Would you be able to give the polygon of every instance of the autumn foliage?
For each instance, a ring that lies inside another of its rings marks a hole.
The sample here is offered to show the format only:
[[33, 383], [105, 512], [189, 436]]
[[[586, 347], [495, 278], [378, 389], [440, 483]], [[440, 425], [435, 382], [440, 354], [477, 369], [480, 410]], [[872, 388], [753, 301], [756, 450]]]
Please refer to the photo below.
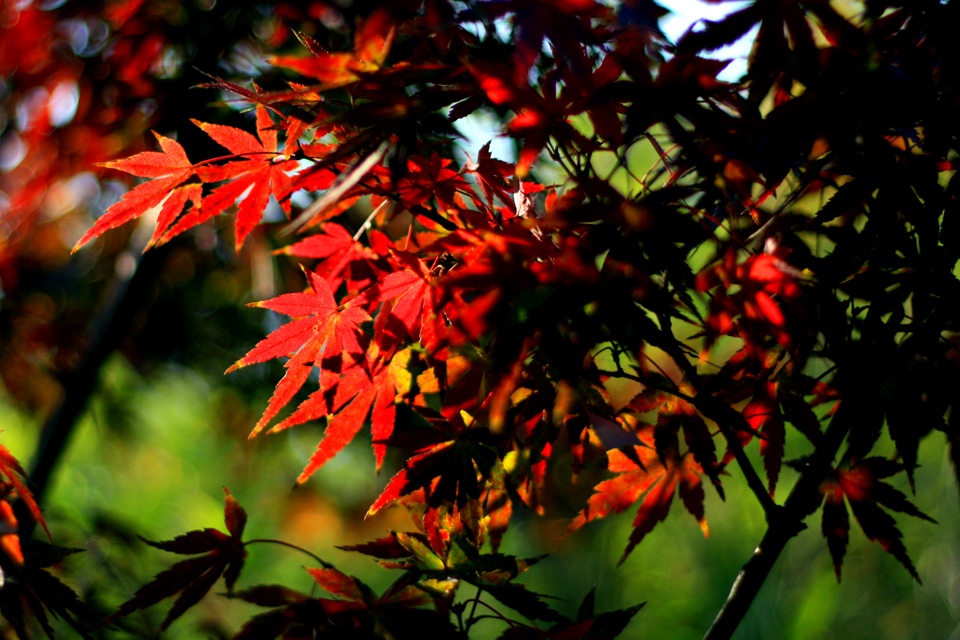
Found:
[[[192, 120], [202, 152], [156, 128], [148, 149], [108, 136], [123, 125], [122, 97], [161, 90], [148, 71], [161, 62], [169, 40], [155, 17], [178, 2], [108, 2], [100, 20], [110, 30], [114, 113], [86, 111], [69, 127], [19, 125], [3, 135], [31, 149], [0, 181], [6, 238], [0, 244], [5, 289], [13, 291], [16, 259], [37, 243], [33, 232], [57, 182], [81, 170], [131, 185], [79, 238], [72, 250], [80, 253], [136, 219], [150, 219], [149, 249], [216, 227], [243, 258], [258, 235], [275, 238], [275, 260], [300, 264], [299, 288], [251, 304], [250, 314], [277, 313], [284, 321], [225, 371], [261, 366], [279, 381], [250, 438], [320, 423], [324, 432], [295, 483], [306, 483], [355, 438], [369, 440], [383, 488], [367, 514], [400, 505], [414, 515], [410, 530], [344, 547], [372, 557], [398, 577], [382, 594], [317, 557], [307, 570], [323, 593], [304, 594], [282, 586], [247, 586], [246, 511], [226, 492], [226, 532], [208, 528], [150, 545], [188, 557], [153, 578], [105, 620], [75, 624], [102, 631], [137, 610], [174, 598], [160, 632], [222, 582], [225, 594], [269, 609], [244, 623], [236, 638], [301, 638], [356, 631], [364, 637], [467, 637], [480, 600], [506, 622], [501, 638], [609, 638], [618, 635], [640, 608], [598, 612], [588, 588], [576, 619], [568, 617], [514, 579], [537, 561], [498, 553], [515, 511], [543, 513], [555, 475], [605, 469], [565, 535], [627, 509], [635, 514], [620, 563], [672, 512], [687, 511], [707, 536], [706, 490], [723, 496], [727, 477], [743, 477], [766, 516], [768, 532], [706, 637], [729, 638], [780, 551], [815, 511], [839, 580], [853, 516], [864, 533], [920, 580], [892, 512], [929, 519], [890, 479], [912, 479], [922, 438], [940, 438], [958, 461], [958, 425], [953, 408], [960, 382], [957, 262], [960, 257], [957, 163], [958, 107], [956, 2], [866, 3], [854, 13], [825, 2], [753, 2], [670, 43], [655, 25], [664, 12], [654, 2], [400, 0], [389, 3], [276, 3], [260, 14], [268, 33], [254, 80], [219, 76], [216, 67], [193, 72], [196, 100], [222, 101], [236, 117], [231, 125]], [[54, 65], [37, 46], [18, 46], [7, 34], [46, 33], [60, 12], [29, 3], [4, 3], [3, 72], [24, 97], [55, 67], [67, 82], [86, 83], [83, 69]], [[0, 448], [3, 571], [25, 572], [12, 503], [19, 497], [31, 519], [44, 523], [15, 459]], [[497, 119], [497, 135], [515, 143], [516, 159], [495, 157], [488, 142], [474, 157], [459, 151], [460, 127], [481, 115]], [[33, 616], [75, 611], [40, 588], [1, 609], [22, 638]], [[719, 78], [727, 63], [707, 56], [758, 28], [746, 73], [738, 82]], [[47, 148], [59, 135], [70, 152], [54, 160]], [[792, 487], [780, 482], [784, 464], [799, 471]], [[39, 102], [26, 111], [34, 123], [46, 119]]]

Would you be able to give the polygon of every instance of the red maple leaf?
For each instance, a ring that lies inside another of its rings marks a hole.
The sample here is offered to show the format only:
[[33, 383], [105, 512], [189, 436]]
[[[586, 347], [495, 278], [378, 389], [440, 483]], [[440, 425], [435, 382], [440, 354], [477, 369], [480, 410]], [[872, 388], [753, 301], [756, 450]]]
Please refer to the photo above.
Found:
[[903, 493], [881, 480], [903, 470], [903, 466], [896, 462], [877, 457], [870, 457], [836, 469], [832, 477], [823, 483], [820, 490], [824, 498], [822, 518], [822, 532], [827, 541], [833, 559], [836, 575], [839, 582], [849, 533], [849, 515], [844, 499], [850, 506], [865, 535], [881, 544], [885, 550], [896, 558], [919, 583], [920, 579], [901, 539], [902, 535], [893, 518], [880, 506], [933, 522], [932, 518], [922, 512], [908, 500]]
[[[796, 318], [805, 314], [801, 304], [802, 292], [799, 284], [804, 274], [791, 266], [784, 258], [788, 251], [778, 247], [775, 242], [769, 242], [764, 253], [751, 256], [738, 266], [736, 251], [728, 250], [721, 260], [699, 273], [696, 278], [696, 289], [701, 292], [706, 292], [719, 285], [719, 290], [711, 294], [711, 310], [704, 327], [710, 345], [716, 336], [736, 332], [745, 340], [747, 352], [757, 357], [766, 352], [763, 346], [766, 336], [773, 336], [782, 347], [790, 349], [795, 337], [788, 329], [788, 317], [782, 308], [785, 303]], [[734, 322], [738, 315], [741, 321]]]
[[250, 304], [297, 318], [274, 331], [228, 369], [227, 373], [248, 365], [286, 356], [292, 357], [286, 365], [288, 372], [278, 385], [264, 414], [249, 437], [255, 436], [292, 398], [305, 382], [313, 366], [322, 366], [323, 359], [339, 357], [343, 352], [357, 356], [364, 352], [358, 339], [360, 331], [357, 325], [371, 318], [358, 304], [363, 298], [356, 298], [339, 306], [327, 281], [314, 272], [304, 269], [311, 288], [307, 293], [284, 294], [269, 300]]
[[297, 483], [303, 483], [348, 444], [362, 427], [372, 408], [371, 426], [377, 469], [381, 467], [386, 449], [380, 442], [390, 436], [393, 430], [396, 415], [395, 400], [404, 390], [402, 384], [397, 378], [398, 365], [381, 360], [371, 365], [372, 373], [359, 364], [351, 367], [337, 383], [332, 403], [323, 389], [313, 394], [289, 417], [270, 431], [274, 432], [327, 415], [332, 416], [328, 421], [324, 436], [308, 463], [297, 479]]
[[412, 254], [395, 250], [392, 255], [404, 268], [388, 275], [365, 295], [385, 304], [378, 317], [375, 340], [383, 351], [393, 349], [408, 335], [415, 340], [419, 340], [430, 352], [434, 352], [445, 332], [445, 326], [438, 314], [435, 298], [435, 293], [430, 281], [430, 270], [424, 262]]
[[[410, 352], [406, 350], [390, 358], [375, 356], [370, 361], [355, 362], [344, 370], [342, 377], [334, 375], [321, 379], [321, 388], [305, 400], [294, 413], [271, 429], [272, 433], [325, 416], [329, 417], [324, 436], [296, 482], [303, 483], [348, 444], [362, 427], [368, 415], [371, 415], [371, 427], [377, 470], [381, 467], [386, 451], [383, 441], [392, 436], [396, 414], [396, 401], [409, 393], [409, 375], [406, 370]], [[372, 350], [375, 355], [377, 351], [373, 346]]]
[[363, 74], [368, 74], [379, 70], [387, 56], [396, 30], [396, 24], [389, 11], [381, 9], [374, 12], [357, 27], [354, 37], [354, 52], [326, 52], [316, 43], [308, 39], [303, 40], [314, 55], [310, 57], [284, 56], [272, 56], [268, 61], [276, 66], [293, 70], [305, 76], [315, 78], [326, 84], [339, 85], [359, 80]]
[[439, 210], [444, 212], [455, 207], [457, 192], [470, 193], [470, 187], [459, 172], [451, 168], [452, 160], [444, 158], [434, 152], [429, 159], [418, 155], [411, 157], [407, 163], [407, 172], [398, 182], [395, 189], [400, 201], [409, 208], [423, 204], [432, 198], [436, 198]]
[[0, 444], [0, 474], [6, 477], [16, 491], [18, 496], [28, 507], [35, 520], [40, 523], [47, 535], [52, 538], [42, 515], [39, 507], [25, 482], [26, 474], [19, 462], [7, 448]]
[[24, 502], [37, 522], [41, 524], [48, 537], [52, 537], [46, 523], [32, 494], [25, 484], [26, 474], [19, 462], [7, 448], [0, 444], [0, 477], [5, 477], [6, 481], [0, 480], [0, 524], [5, 525], [6, 531], [0, 537], [0, 547], [16, 564], [21, 565], [25, 562], [20, 544], [19, 532], [19, 524], [10, 503], [13, 499], [12, 494]]
[[496, 452], [484, 441], [490, 432], [485, 429], [465, 429], [464, 425], [437, 421], [434, 428], [412, 435], [418, 444], [407, 444], [407, 448], [415, 448], [412, 456], [405, 462], [404, 466], [388, 483], [384, 490], [367, 512], [368, 517], [389, 504], [420, 489], [424, 490], [427, 504], [434, 509], [444, 502], [456, 503], [458, 507], [463, 507], [470, 499], [478, 499], [496, 461]]
[[140, 177], [155, 179], [137, 186], [125, 194], [120, 201], [111, 206], [80, 239], [73, 248], [74, 252], [108, 230], [140, 217], [151, 209], [162, 205], [158, 218], [157, 226], [150, 241], [151, 246], [160, 240], [169, 226], [181, 212], [188, 201], [193, 203], [193, 214], [201, 209], [201, 184], [185, 182], [195, 175], [195, 167], [188, 159], [183, 147], [175, 141], [154, 132], [163, 152], [143, 152], [125, 159], [104, 163], [100, 166], [118, 170]]
[[[314, 268], [315, 272], [321, 275], [329, 281], [332, 289], [336, 289], [343, 281], [347, 282], [348, 289], [352, 291], [360, 291], [370, 286], [381, 273], [381, 257], [374, 248], [364, 246], [341, 225], [333, 223], [322, 224], [323, 233], [317, 233], [276, 252], [285, 254], [317, 259], [321, 260]], [[373, 231], [371, 245], [381, 244], [387, 247], [393, 244], [378, 231]]]
[[661, 457], [654, 447], [654, 426], [645, 424], [637, 434], [644, 446], [633, 445], [631, 450], [614, 449], [607, 452], [609, 470], [618, 475], [597, 485], [586, 509], [582, 510], [569, 525], [567, 533], [574, 531], [590, 521], [623, 511], [639, 500], [639, 506], [628, 545], [620, 559], [621, 564], [633, 549], [656, 525], [667, 517], [677, 487], [684, 506], [698, 521], [705, 535], [709, 534], [703, 507], [704, 493], [701, 476], [702, 470], [690, 451], [680, 455], [676, 439]]
[[[768, 480], [768, 486], [771, 497], [774, 494], [784, 454], [784, 444], [786, 435], [783, 417], [776, 402], [777, 390], [777, 382], [765, 382], [742, 411], [742, 415], [753, 430], [762, 436], [760, 450]], [[738, 435], [742, 444], [749, 442], [753, 436], [751, 432], [742, 431]], [[728, 453], [725, 462], [732, 458], [732, 453]]]
[[248, 515], [225, 487], [226, 494], [225, 513], [226, 534], [214, 528], [192, 531], [165, 542], [144, 541], [157, 548], [179, 554], [198, 556], [181, 561], [157, 575], [152, 581], [142, 587], [112, 615], [107, 618], [108, 623], [128, 615], [136, 610], [148, 607], [176, 594], [181, 593], [159, 628], [161, 632], [202, 598], [222, 575], [228, 592], [232, 591], [246, 558], [246, 549], [241, 539]]
[[[678, 434], [682, 429], [685, 444], [702, 471], [708, 476], [720, 495], [724, 496], [719, 477], [721, 467], [718, 463], [713, 435], [693, 405], [681, 398], [660, 391], [648, 389], [637, 396], [628, 404], [630, 408], [641, 413], [657, 409], [658, 413], [654, 434], [654, 442], [661, 458], [668, 457], [676, 446]], [[694, 395], [694, 389], [684, 383], [680, 388], [685, 394]]]
[[487, 207], [493, 211], [493, 199], [495, 195], [505, 205], [509, 208], [515, 208], [512, 191], [507, 182], [513, 175], [515, 171], [514, 166], [506, 162], [492, 158], [489, 141], [480, 149], [476, 163], [469, 159], [466, 167], [467, 171], [475, 174], [479, 185], [486, 199]]
[[245, 238], [260, 220], [271, 195], [290, 213], [290, 201], [284, 198], [291, 181], [288, 173], [298, 169], [297, 162], [278, 150], [277, 128], [265, 107], [257, 105], [257, 137], [238, 128], [192, 121], [218, 143], [242, 159], [228, 162], [223, 165], [197, 167], [197, 173], [204, 182], [218, 182], [229, 179], [227, 183], [215, 189], [204, 199], [201, 207], [196, 207], [165, 234], [163, 239], [168, 239], [221, 213], [241, 198], [236, 217], [236, 247], [239, 252]]

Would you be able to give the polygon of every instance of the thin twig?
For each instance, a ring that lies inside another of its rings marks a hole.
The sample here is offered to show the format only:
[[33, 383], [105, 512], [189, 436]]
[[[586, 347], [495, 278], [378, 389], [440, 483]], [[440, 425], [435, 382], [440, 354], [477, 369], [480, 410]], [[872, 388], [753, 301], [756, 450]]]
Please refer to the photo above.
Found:
[[603, 370], [595, 370], [600, 375], [604, 375], [615, 378], [621, 378], [631, 380], [639, 383], [649, 388], [667, 393], [691, 403], [695, 402], [695, 397], [686, 394], [678, 390], [659, 384], [653, 380], [634, 375], [622, 370], [615, 371]]
[[[507, 623], [512, 629], [516, 629], [517, 622], [506, 617], [490, 605], [479, 600], [479, 596], [482, 588], [478, 587], [478, 594], [473, 600], [473, 607], [470, 616], [467, 621], [468, 627], [472, 626], [472, 622], [486, 618], [493, 618], [501, 620]], [[494, 613], [494, 616], [484, 616], [474, 617], [475, 612], [478, 604], [482, 605]]]
[[242, 544], [245, 546], [256, 543], [269, 543], [284, 546], [304, 553], [318, 562], [325, 568], [333, 568], [333, 565], [326, 562], [316, 555], [309, 551], [291, 543], [276, 539], [265, 539], [259, 538], [246, 541]]
[[349, 171], [341, 175], [336, 184], [329, 188], [326, 192], [303, 211], [282, 230], [282, 234], [289, 234], [299, 229], [317, 214], [340, 199], [372, 170], [383, 158], [386, 153], [388, 146], [387, 142], [382, 142], [377, 148], [364, 158], [356, 163]]
[[474, 617], [477, 607], [480, 602], [480, 597], [483, 591], [483, 587], [477, 586], [477, 592], [473, 600], [473, 605], [469, 616], [467, 621], [468, 627], [472, 625], [472, 621]]
[[370, 224], [373, 219], [388, 202], [389, 201], [385, 200], [373, 210], [362, 224], [353, 237], [354, 241], [358, 240], [364, 231], [369, 228]]

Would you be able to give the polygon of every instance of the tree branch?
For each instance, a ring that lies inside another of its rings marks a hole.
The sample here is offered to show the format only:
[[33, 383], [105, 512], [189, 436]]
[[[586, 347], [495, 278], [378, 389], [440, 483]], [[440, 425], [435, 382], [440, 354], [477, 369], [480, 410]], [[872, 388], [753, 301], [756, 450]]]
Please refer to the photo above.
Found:
[[147, 239], [133, 237], [126, 252], [137, 262], [131, 273], [116, 273], [109, 288], [106, 301], [99, 314], [92, 331], [88, 349], [76, 368], [63, 374], [61, 380], [63, 390], [60, 403], [44, 424], [32, 462], [29, 476], [35, 499], [41, 504], [53, 472], [68, 443], [75, 424], [82, 414], [96, 388], [101, 367], [128, 332], [137, 315], [144, 306], [151, 291], [150, 285], [156, 278], [168, 252], [168, 245], [154, 248], [145, 254], [140, 254]]
[[730, 638], [742, 620], [787, 542], [805, 528], [803, 520], [817, 509], [821, 501], [819, 488], [831, 469], [833, 461], [850, 427], [851, 421], [847, 416], [856, 414], [856, 409], [849, 406], [849, 400], [842, 403], [832, 418], [821, 443], [807, 461], [806, 467], [782, 507], [778, 508], [776, 518], [768, 522], [768, 528], [752, 557], [745, 563], [734, 582], [726, 600], [703, 640], [726, 640]]

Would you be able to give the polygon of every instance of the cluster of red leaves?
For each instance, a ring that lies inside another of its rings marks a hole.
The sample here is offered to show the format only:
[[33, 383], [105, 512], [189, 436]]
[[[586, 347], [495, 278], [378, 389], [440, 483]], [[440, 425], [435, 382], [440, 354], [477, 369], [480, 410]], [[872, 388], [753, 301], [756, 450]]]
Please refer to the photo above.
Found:
[[[609, 249], [605, 228], [583, 226], [595, 212], [591, 199], [622, 200], [626, 229], [653, 255], [645, 240], [652, 228], [671, 234], [657, 209], [632, 214], [621, 194], [574, 172], [577, 187], [560, 199], [552, 189], [538, 221], [534, 196], [544, 185], [522, 181], [545, 145], [572, 156], [617, 148], [624, 142], [619, 120], [637, 89], [650, 81], [626, 56], [637, 53], [636, 32], [614, 28], [610, 10], [592, 2], [574, 8], [547, 2], [515, 14], [520, 43], [508, 59], [485, 53], [474, 35], [451, 20], [453, 8], [435, 2], [425, 24], [384, 8], [358, 19], [350, 50], [332, 53], [306, 37], [307, 56], [274, 56], [271, 63], [321, 82], [276, 93], [249, 91], [220, 79], [211, 84], [256, 103], [256, 137], [236, 127], [196, 123], [231, 155], [193, 164], [176, 142], [158, 135], [163, 152], [145, 152], [104, 166], [153, 179], [132, 190], [82, 237], [77, 247], [155, 207], [161, 212], [152, 241], [160, 243], [237, 205], [235, 231], [237, 249], [262, 217], [271, 197], [289, 214], [292, 194], [306, 190], [327, 190], [294, 221], [300, 229], [322, 228], [282, 252], [320, 261], [304, 271], [309, 288], [254, 304], [292, 318], [227, 370], [286, 357], [284, 375], [250, 437], [267, 428], [313, 377], [319, 386], [269, 432], [324, 418], [327, 432], [297, 482], [304, 482], [352, 440], [369, 419], [378, 470], [390, 445], [407, 451], [408, 460], [369, 511], [421, 490], [432, 508], [452, 499], [461, 507], [480, 496], [498, 459], [537, 440], [544, 459], [506, 477], [531, 503], [537, 491], [531, 486], [564, 424], [573, 429], [577, 415], [610, 413], [601, 379], [585, 381], [564, 401], [549, 380], [577, 379], [593, 345], [616, 339], [630, 353], [655, 334], [625, 340], [603, 322], [579, 317], [557, 299], [559, 290], [584, 304], [618, 309], [617, 291], [630, 291], [660, 313], [687, 315], [649, 302], [653, 285], [618, 249], [606, 257], [609, 267], [600, 272], [596, 257]], [[628, 448], [607, 453], [611, 471], [629, 474], [602, 484], [593, 509], [582, 513], [576, 526], [646, 496], [630, 548], [664, 515], [679, 477], [685, 505], [702, 521], [701, 472], [720, 488], [713, 436], [693, 404], [661, 398], [643, 411], [658, 410], [657, 425], [634, 435], [642, 442], [654, 437], [657, 465]], [[711, 293], [709, 314], [699, 322], [709, 346], [720, 335], [735, 335], [743, 340], [742, 363], [769, 360], [772, 345], [795, 353], [791, 315], [802, 321], [800, 274], [770, 237], [767, 252], [747, 256], [732, 247], [694, 278], [694, 290]], [[462, 169], [427, 148], [443, 143], [444, 130], [422, 125], [415, 140], [401, 130], [406, 122], [431, 122], [425, 113], [450, 104], [452, 121], [486, 104], [514, 112], [506, 131], [524, 143], [516, 166], [491, 158], [488, 147]], [[783, 427], [766, 386], [760, 385], [746, 409], [741, 444], [758, 433], [772, 493], [783, 455]], [[684, 68], [677, 59], [664, 66], [654, 86], [668, 94], [714, 96], [722, 85], [709, 79], [721, 66], [694, 59]], [[410, 213], [421, 226], [398, 239], [373, 230], [366, 244], [331, 218], [366, 196], [379, 225]], [[720, 166], [727, 188], [743, 202], [763, 176], [740, 159]], [[556, 50], [552, 66], [532, 86], [528, 75], [546, 38]], [[612, 46], [609, 56], [570, 40], [572, 33]], [[406, 88], [413, 79], [445, 79], [412, 97]], [[569, 121], [583, 113], [597, 133], [590, 139]], [[542, 356], [547, 347], [574, 345], [568, 359]], [[454, 355], [479, 361], [476, 374], [452, 365]], [[398, 422], [399, 404], [431, 427]], [[345, 88], [357, 105], [350, 110], [336, 103]], [[400, 41], [411, 57], [393, 59], [391, 52]], [[676, 438], [682, 428], [690, 452], [681, 455]], [[464, 68], [450, 59], [469, 50], [472, 56]], [[484, 4], [488, 16], [517, 9]], [[605, 291], [602, 295], [575, 289], [592, 286]]]
[[[235, 209], [234, 244], [238, 250], [271, 208], [290, 219], [285, 230], [307, 236], [277, 252], [307, 260], [305, 289], [253, 304], [291, 318], [227, 370], [282, 359], [285, 371], [251, 437], [323, 419], [326, 432], [297, 480], [305, 483], [369, 424], [378, 471], [392, 447], [404, 460], [368, 513], [402, 502], [417, 513], [419, 530], [354, 547], [410, 574], [381, 596], [327, 566], [314, 572], [317, 583], [340, 600], [326, 601], [279, 589], [249, 592], [249, 600], [278, 608], [251, 621], [240, 637], [292, 635], [308, 629], [386, 621], [409, 603], [431, 602], [441, 611], [455, 585], [411, 587], [419, 578], [472, 580], [509, 608], [559, 626], [529, 637], [574, 637], [593, 617], [568, 622], [522, 589], [497, 583], [519, 574], [519, 560], [480, 553], [487, 540], [495, 547], [516, 506], [540, 510], [549, 499], [547, 467], [570, 454], [574, 474], [596, 462], [610, 472], [569, 529], [640, 503], [624, 558], [668, 513], [676, 494], [704, 529], [704, 475], [721, 495], [720, 471], [734, 459], [775, 527], [773, 494], [784, 462], [787, 423], [807, 437], [825, 460], [800, 472], [822, 475], [796, 487], [823, 486], [825, 534], [839, 572], [849, 502], [865, 531], [913, 572], [896, 527], [880, 506], [924, 517], [882, 478], [912, 467], [918, 438], [904, 434], [903, 403], [925, 403], [924, 429], [957, 434], [943, 419], [953, 403], [942, 380], [960, 379], [939, 338], [960, 328], [942, 309], [957, 287], [915, 277], [928, 258], [951, 269], [956, 260], [928, 223], [944, 213], [923, 208], [958, 198], [938, 191], [938, 165], [953, 149], [906, 145], [930, 120], [949, 131], [942, 99], [925, 110], [905, 105], [882, 117], [854, 101], [834, 103], [848, 71], [867, 65], [865, 52], [894, 51], [876, 76], [893, 82], [915, 55], [940, 55], [908, 11], [900, 10], [853, 25], [827, 3], [754, 3], [681, 39], [668, 61], [657, 51], [657, 30], [639, 26], [643, 2], [619, 10], [592, 0], [455, 3], [431, 0], [361, 11], [344, 29], [341, 51], [303, 35], [301, 53], [271, 56], [274, 69], [298, 74], [282, 91], [250, 89], [216, 78], [205, 86], [236, 94], [256, 111], [247, 128], [195, 123], [230, 154], [193, 163], [178, 142], [158, 134], [161, 150], [103, 164], [144, 179], [82, 236], [75, 248], [151, 210], [159, 212], [152, 242], [160, 243]], [[224, 571], [231, 591], [242, 543], [232, 534], [199, 534], [168, 549], [207, 551], [126, 604], [121, 614], [183, 591], [171, 616], [197, 600]], [[497, 113], [519, 150], [516, 164], [494, 158], [486, 145], [475, 160], [459, 163], [452, 151], [456, 121], [480, 110]], [[717, 79], [725, 64], [700, 55], [736, 40], [757, 24], [762, 34], [747, 71], [748, 88]], [[927, 381], [883, 394], [882, 357], [917, 342], [917, 356], [898, 357]], [[818, 416], [812, 409], [833, 396], [870, 416], [869, 426], [855, 428], [837, 413]], [[904, 465], [868, 457], [886, 416]], [[627, 156], [635, 144], [657, 157], [643, 178], [634, 175]], [[758, 479], [743, 445], [758, 438], [768, 486]], [[796, 113], [809, 103], [836, 116], [798, 127]], [[562, 176], [562, 184], [539, 179], [538, 161], [547, 153]], [[930, 95], [953, 90], [949, 74], [926, 74]], [[849, 430], [850, 465], [827, 472]], [[834, 197], [812, 216], [793, 203], [830, 194]], [[711, 348], [723, 336], [735, 352], [709, 363]], [[906, 314], [907, 305], [930, 313], [922, 332]], [[810, 248], [811, 234], [838, 246], [828, 255]], [[705, 248], [712, 254], [694, 275], [689, 255]], [[830, 375], [829, 385], [808, 376], [808, 365]], [[597, 169], [604, 154], [617, 158], [611, 172]], [[630, 188], [613, 188], [614, 175], [630, 176]], [[691, 327], [689, 342], [672, 326], [675, 321]], [[795, 61], [796, 69], [780, 69], [777, 56]], [[498, 36], [497, 23], [510, 26], [512, 38]], [[820, 434], [825, 417], [835, 434]], [[829, 44], [818, 49], [815, 28]], [[728, 449], [718, 460], [716, 438]]]
[[[290, 180], [286, 172], [294, 170], [298, 164], [288, 158], [297, 139], [290, 137], [282, 155], [277, 150], [277, 131], [266, 109], [260, 105], [257, 110], [257, 138], [246, 132], [232, 127], [195, 122], [209, 136], [233, 153], [224, 165], [192, 164], [181, 145], [175, 141], [155, 133], [163, 152], [143, 152], [123, 160], [104, 163], [105, 167], [154, 180], [140, 185], [128, 192], [101, 217], [78, 241], [75, 250], [106, 231], [138, 218], [155, 207], [159, 207], [158, 220], [150, 244], [164, 241], [221, 213], [242, 198], [236, 215], [236, 240], [238, 250], [248, 234], [259, 222], [271, 195], [284, 202], [289, 212], [289, 202], [281, 199], [287, 192]], [[225, 183], [202, 198], [202, 183]], [[185, 207], [192, 204], [190, 210], [181, 217]]]
[[[312, 420], [326, 419], [325, 435], [298, 480], [303, 483], [349, 443], [369, 420], [378, 469], [389, 445], [406, 452], [408, 459], [369, 510], [371, 514], [399, 500], [423, 503], [423, 535], [437, 553], [447, 557], [457, 530], [468, 531], [471, 549], [501, 537], [516, 498], [534, 507], [556, 431], [552, 422], [567, 420], [544, 377], [538, 385], [528, 371], [529, 359], [544, 346], [538, 334], [512, 334], [500, 322], [515, 311], [514, 299], [530, 287], [559, 291], [563, 284], [579, 280], [588, 263], [581, 256], [581, 228], [555, 237], [550, 221], [535, 221], [542, 184], [521, 181], [551, 135], [593, 151], [621, 141], [608, 125], [606, 141], [589, 141], [569, 123], [554, 131], [551, 124], [583, 112], [599, 124], [616, 118], [625, 97], [612, 91], [603, 101], [575, 99], [586, 90], [606, 90], [623, 71], [613, 57], [584, 78], [578, 71], [599, 61], [579, 44], [563, 39], [562, 46], [578, 53], [575, 64], [559, 66], [550, 82], [563, 89], [559, 97], [547, 97], [492, 59], [460, 68], [443, 60], [476, 38], [449, 22], [441, 59], [386, 64], [392, 41], [403, 31], [407, 48], [436, 38], [423, 27], [382, 9], [358, 21], [353, 51], [330, 53], [306, 38], [310, 57], [272, 57], [271, 62], [322, 82], [276, 94], [251, 92], [219, 79], [212, 85], [232, 90], [256, 103], [256, 137], [237, 127], [196, 123], [231, 155], [193, 164], [177, 141], [157, 134], [161, 152], [144, 152], [103, 166], [148, 179], [111, 207], [77, 243], [76, 249], [113, 228], [155, 210], [160, 213], [151, 243], [159, 244], [237, 205], [235, 242], [238, 250], [273, 198], [289, 214], [293, 193], [324, 188], [328, 192], [296, 217], [295, 225], [314, 233], [281, 252], [319, 262], [303, 269], [308, 288], [254, 304], [293, 319], [265, 338], [227, 371], [283, 357], [285, 373], [250, 437], [269, 427], [272, 433]], [[509, 130], [527, 140], [519, 166], [493, 159], [485, 146], [477, 160], [460, 168], [430, 149], [430, 137], [408, 140], [401, 127], [444, 104], [455, 104], [456, 117], [466, 116], [485, 102], [519, 111]], [[233, 538], [209, 531], [157, 545], [178, 553], [210, 552], [169, 569], [122, 607], [118, 617], [182, 591], [164, 627], [204, 593], [230, 564], [228, 549], [241, 549]], [[332, 219], [365, 195], [379, 225], [412, 213], [422, 226], [398, 238], [373, 230], [365, 243]], [[543, 9], [557, 24], [586, 25], [591, 15], [611, 17], [610, 11], [590, 2], [594, 10], [582, 16], [544, 4]], [[414, 77], [435, 77], [449, 73], [451, 89], [410, 97], [406, 88]], [[347, 84], [360, 106], [332, 117], [326, 102]], [[541, 461], [515, 456], [508, 472], [500, 460], [507, 450], [520, 451], [540, 439]], [[308, 383], [319, 386], [290, 414], [273, 423]], [[505, 605], [527, 600], [502, 585], [484, 583], [486, 588], [502, 590]], [[287, 594], [266, 599], [300, 608], [304, 602]], [[562, 210], [552, 189], [546, 202], [550, 211]], [[616, 31], [606, 26], [595, 33], [597, 38], [615, 38]], [[355, 598], [377, 608], [392, 599]], [[275, 624], [279, 613], [254, 626]], [[590, 344], [579, 347], [581, 365]], [[597, 380], [591, 393], [605, 393]], [[504, 77], [512, 84], [496, 87]]]
[[781, 306], [786, 305], [796, 314], [802, 310], [801, 289], [797, 280], [803, 275], [795, 268], [790, 266], [777, 252], [751, 255], [740, 264], [737, 250], [729, 249], [722, 260], [699, 273], [696, 280], [696, 289], [701, 292], [713, 292], [710, 298], [711, 308], [705, 330], [711, 342], [719, 336], [734, 335], [741, 337], [749, 348], [763, 349], [768, 335], [787, 350], [791, 347], [793, 333], [788, 326], [788, 320]]
[[705, 536], [710, 535], [704, 512], [704, 490], [702, 484], [703, 469], [692, 450], [681, 452], [676, 433], [666, 437], [653, 425], [638, 425], [636, 433], [641, 444], [607, 451], [607, 469], [618, 475], [597, 485], [587, 505], [569, 525], [568, 534], [592, 520], [623, 511], [638, 501], [640, 502], [628, 544], [620, 559], [621, 564], [628, 555], [657, 524], [666, 518], [677, 491], [686, 510], [696, 518]]
[[[18, 522], [11, 503], [20, 499], [28, 508], [35, 521], [40, 523], [46, 533], [50, 536], [49, 530], [37, 504], [32, 494], [26, 485], [26, 474], [18, 461], [7, 448], [0, 445], [0, 473], [4, 479], [0, 480], [0, 518], [2, 522], [3, 532], [0, 536], [0, 547], [9, 559], [17, 565], [24, 565], [24, 557], [21, 547]], [[0, 571], [0, 583], [3, 579], [1, 569]]]
[[[6, 447], [0, 446], [0, 613], [20, 638], [29, 638], [33, 620], [52, 638], [53, 634], [50, 616], [64, 620], [80, 633], [91, 624], [92, 616], [74, 592], [46, 569], [60, 563], [66, 556], [80, 550], [62, 548], [34, 539], [29, 535], [36, 523], [40, 524], [48, 538], [52, 538], [37, 503], [27, 485], [28, 479], [19, 462]], [[17, 505], [27, 507], [18, 512]]]

